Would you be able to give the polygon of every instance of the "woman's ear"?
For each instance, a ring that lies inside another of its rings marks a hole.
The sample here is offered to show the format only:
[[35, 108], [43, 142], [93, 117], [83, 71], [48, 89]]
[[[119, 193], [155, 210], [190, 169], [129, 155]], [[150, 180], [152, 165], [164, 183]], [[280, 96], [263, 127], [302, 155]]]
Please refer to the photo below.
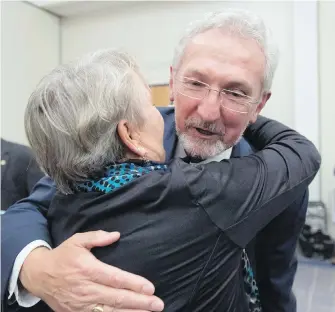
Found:
[[130, 125], [127, 120], [122, 120], [118, 123], [117, 128], [117, 132], [123, 144], [127, 147], [129, 151], [138, 156], [143, 157], [144, 157], [145, 153], [146, 152], [142, 149], [140, 145], [139, 134]]

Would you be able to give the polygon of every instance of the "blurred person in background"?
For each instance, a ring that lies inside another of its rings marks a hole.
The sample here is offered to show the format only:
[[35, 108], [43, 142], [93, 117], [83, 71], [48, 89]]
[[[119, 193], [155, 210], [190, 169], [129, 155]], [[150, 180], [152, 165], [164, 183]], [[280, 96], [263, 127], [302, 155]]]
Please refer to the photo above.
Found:
[[1, 210], [4, 211], [9, 207], [21, 199], [28, 197], [36, 183], [44, 176], [37, 163], [30, 148], [26, 146], [5, 140], [1, 137]]

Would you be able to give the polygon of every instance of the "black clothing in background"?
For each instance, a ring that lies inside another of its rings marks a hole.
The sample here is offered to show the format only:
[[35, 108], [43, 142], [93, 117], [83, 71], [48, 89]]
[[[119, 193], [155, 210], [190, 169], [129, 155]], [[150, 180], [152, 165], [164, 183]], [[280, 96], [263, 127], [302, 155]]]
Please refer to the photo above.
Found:
[[34, 186], [44, 175], [37, 164], [30, 148], [26, 146], [15, 143], [9, 142], [1, 138], [1, 210], [5, 210], [19, 200], [28, 197]]

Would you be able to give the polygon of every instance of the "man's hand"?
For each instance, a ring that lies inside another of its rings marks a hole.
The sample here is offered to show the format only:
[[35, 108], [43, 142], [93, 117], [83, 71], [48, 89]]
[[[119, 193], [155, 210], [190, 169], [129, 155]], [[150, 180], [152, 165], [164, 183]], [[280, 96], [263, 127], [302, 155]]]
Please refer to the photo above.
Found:
[[121, 270], [103, 263], [95, 258], [89, 250], [94, 247], [100, 247], [112, 244], [119, 239], [120, 234], [116, 232], [112, 233], [100, 231], [76, 234], [56, 248], [52, 250], [43, 247], [33, 250], [25, 260], [20, 273], [20, 281], [27, 290], [47, 303], [56, 312], [90, 312], [98, 304], [103, 305], [103, 312], [133, 312], [162, 311], [164, 307], [163, 302], [153, 295], [155, 287], [149, 281], [139, 276]]

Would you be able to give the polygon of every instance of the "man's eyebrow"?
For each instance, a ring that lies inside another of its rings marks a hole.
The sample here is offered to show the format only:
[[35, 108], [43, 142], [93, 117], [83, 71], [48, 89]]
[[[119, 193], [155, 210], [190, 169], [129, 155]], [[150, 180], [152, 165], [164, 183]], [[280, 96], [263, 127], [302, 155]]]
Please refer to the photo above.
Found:
[[239, 89], [245, 92], [250, 94], [252, 91], [252, 89], [250, 85], [245, 81], [231, 81], [227, 83], [224, 88], [227, 89]]
[[202, 79], [207, 79], [207, 75], [203, 73], [196, 69], [190, 69], [185, 72], [185, 76], [192, 76], [197, 78], [201, 80]]

